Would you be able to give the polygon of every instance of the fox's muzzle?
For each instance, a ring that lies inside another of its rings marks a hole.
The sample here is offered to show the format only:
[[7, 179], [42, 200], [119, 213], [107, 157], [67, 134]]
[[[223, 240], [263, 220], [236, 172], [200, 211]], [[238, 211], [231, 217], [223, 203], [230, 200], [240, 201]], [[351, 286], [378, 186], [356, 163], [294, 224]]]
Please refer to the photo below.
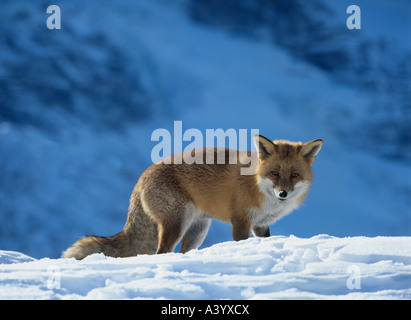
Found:
[[283, 199], [286, 199], [288, 195], [287, 191], [283, 190], [279, 192], [279, 197]]
[[274, 189], [274, 192], [277, 198], [282, 201], [287, 199], [288, 195], [288, 192], [285, 190], [280, 190]]

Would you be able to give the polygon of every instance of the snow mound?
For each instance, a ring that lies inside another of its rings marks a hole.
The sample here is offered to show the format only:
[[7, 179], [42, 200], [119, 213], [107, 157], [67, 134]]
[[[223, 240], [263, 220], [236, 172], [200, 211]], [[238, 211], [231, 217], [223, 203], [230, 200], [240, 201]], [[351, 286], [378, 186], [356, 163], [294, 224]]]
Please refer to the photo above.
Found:
[[11, 251], [0, 251], [0, 264], [22, 263], [25, 262], [34, 261], [37, 260], [33, 258], [19, 252]]
[[325, 235], [319, 235], [308, 239], [298, 238], [294, 236], [275, 236], [268, 238], [253, 238], [238, 242], [224, 242], [205, 249], [191, 251], [186, 254], [172, 253], [160, 255], [143, 255], [127, 258], [110, 258], [100, 254], [92, 255], [81, 261], [70, 259], [43, 259], [37, 260], [15, 252], [0, 251], [0, 299], [411, 299], [411, 237], [380, 237], [372, 238], [364, 237], [338, 238]]

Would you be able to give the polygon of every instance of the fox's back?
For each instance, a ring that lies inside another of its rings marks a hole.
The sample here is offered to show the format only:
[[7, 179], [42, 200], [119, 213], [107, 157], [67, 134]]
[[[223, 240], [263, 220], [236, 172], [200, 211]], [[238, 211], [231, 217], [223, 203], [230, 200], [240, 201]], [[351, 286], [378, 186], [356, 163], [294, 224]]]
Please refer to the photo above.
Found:
[[196, 162], [184, 161], [184, 154], [174, 155], [164, 161], [152, 165], [145, 171], [140, 179], [139, 183], [144, 184], [144, 195], [154, 194], [157, 202], [159, 197], [168, 199], [172, 197], [193, 203], [197, 209], [207, 214], [229, 222], [233, 211], [233, 203], [242, 206], [257, 206], [258, 190], [255, 175], [241, 175], [241, 168], [250, 168], [257, 156], [255, 152], [233, 150], [222, 148], [204, 148], [185, 152], [191, 157], [196, 156]]

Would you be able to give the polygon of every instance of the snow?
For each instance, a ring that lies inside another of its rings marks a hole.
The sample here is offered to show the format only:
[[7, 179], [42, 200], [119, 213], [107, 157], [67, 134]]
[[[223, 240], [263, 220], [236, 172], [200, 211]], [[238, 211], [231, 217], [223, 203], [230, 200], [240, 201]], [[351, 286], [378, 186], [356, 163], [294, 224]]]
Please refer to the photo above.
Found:
[[45, 258], [37, 260], [15, 252], [0, 251], [0, 299], [411, 299], [411, 237], [357, 237], [339, 238], [326, 235], [319, 235], [311, 238], [300, 238], [293, 236], [274, 236], [267, 238], [252, 238], [238, 242], [225, 242], [200, 250], [193, 250], [185, 254], [173, 253], [158, 255], [143, 255], [127, 258], [111, 258], [98, 253], [79, 261], [72, 259], [53, 259]]

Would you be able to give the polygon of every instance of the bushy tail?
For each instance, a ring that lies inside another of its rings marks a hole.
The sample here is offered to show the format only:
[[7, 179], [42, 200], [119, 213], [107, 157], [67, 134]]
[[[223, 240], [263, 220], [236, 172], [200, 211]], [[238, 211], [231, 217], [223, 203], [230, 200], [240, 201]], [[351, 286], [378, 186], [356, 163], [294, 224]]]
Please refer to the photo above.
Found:
[[98, 253], [102, 253], [107, 256], [116, 257], [123, 257], [134, 256], [140, 254], [154, 254], [157, 248], [158, 240], [157, 226], [143, 210], [138, 194], [133, 193], [129, 209], [127, 221], [123, 230], [117, 234], [109, 237], [89, 236], [80, 239], [65, 251], [62, 256], [65, 258], [69, 258], [73, 257], [80, 260], [91, 254]]

